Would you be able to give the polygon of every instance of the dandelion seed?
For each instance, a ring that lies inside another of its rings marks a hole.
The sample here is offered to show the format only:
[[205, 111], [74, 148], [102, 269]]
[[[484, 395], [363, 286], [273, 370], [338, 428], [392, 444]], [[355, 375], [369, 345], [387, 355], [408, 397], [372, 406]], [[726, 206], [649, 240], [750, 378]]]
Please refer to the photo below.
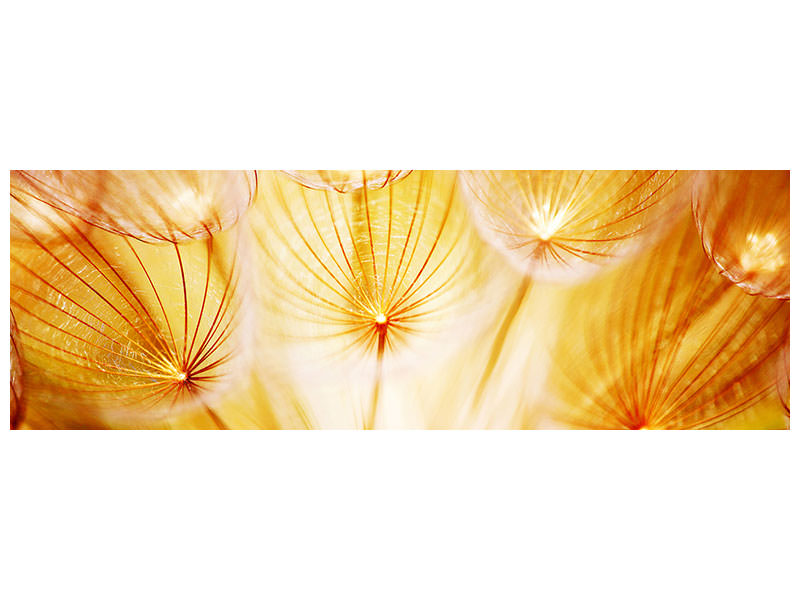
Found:
[[38, 200], [108, 231], [150, 242], [177, 242], [195, 239], [204, 239], [235, 224], [250, 204], [256, 191], [256, 176], [254, 171], [11, 171], [11, 195], [24, 203]]
[[63, 212], [56, 220], [42, 214], [59, 237], [59, 243], [42, 242], [12, 213], [12, 223], [30, 236], [28, 244], [11, 244], [11, 298], [26, 359], [26, 396], [29, 407], [43, 414], [61, 411], [65, 405], [93, 414], [98, 421], [122, 419], [124, 423], [157, 419], [176, 412], [212, 404], [237, 376], [244, 329], [238, 326], [247, 313], [242, 308], [240, 264], [244, 257], [235, 232], [218, 234], [201, 241], [183, 244], [152, 245], [92, 228], [85, 230], [77, 226], [78, 220]]
[[555, 352], [553, 379], [564, 403], [559, 411], [564, 422], [579, 427], [625, 429], [707, 428], [719, 425], [776, 395], [774, 361], [789, 331], [789, 305], [785, 302], [748, 296], [717, 274], [702, 252], [688, 214], [679, 227], [644, 258], [625, 265], [597, 281], [575, 289], [574, 301], [565, 309], [569, 319]]
[[516, 267], [540, 280], [574, 280], [596, 271], [598, 267], [618, 257], [632, 254], [652, 234], [666, 226], [683, 202], [680, 189], [687, 175], [673, 171], [462, 171], [461, 176], [461, 193], [471, 208], [477, 225], [483, 237], [506, 256]]
[[700, 173], [694, 184], [692, 201], [695, 219], [706, 254], [714, 263], [722, 274], [748, 293], [783, 299], [789, 298], [790, 291], [789, 214], [789, 171], [709, 171]]
[[785, 427], [789, 420], [789, 196], [786, 172], [564, 171], [383, 171], [11, 171], [11, 428], [519, 427], [546, 426], [652, 430], [752, 426]]
[[364, 187], [349, 194], [305, 188], [279, 175], [260, 174], [260, 196], [249, 219], [265, 257], [263, 277], [272, 282], [264, 299], [276, 316], [269, 346], [282, 342], [292, 366], [303, 378], [342, 374], [335, 364], [374, 379], [377, 390], [385, 365], [417, 364], [430, 352], [444, 353], [466, 340], [479, 322], [492, 293], [485, 290], [489, 275], [464, 208], [454, 199], [455, 173], [414, 172], [400, 183], [375, 190]]

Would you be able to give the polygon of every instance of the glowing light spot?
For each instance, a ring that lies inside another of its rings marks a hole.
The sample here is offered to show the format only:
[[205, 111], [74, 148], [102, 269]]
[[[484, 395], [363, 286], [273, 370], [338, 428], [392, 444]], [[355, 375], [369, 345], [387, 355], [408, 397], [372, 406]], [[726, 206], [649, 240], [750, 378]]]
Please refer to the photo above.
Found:
[[175, 213], [182, 215], [187, 215], [196, 220], [202, 220], [210, 214], [213, 214], [214, 207], [213, 200], [209, 197], [190, 188], [186, 188], [181, 192], [175, 195], [173, 201], [173, 209]]
[[551, 222], [541, 226], [534, 229], [534, 233], [536, 237], [544, 241], [548, 241], [557, 231], [557, 227]]
[[176, 377], [177, 380], [182, 382], [186, 380], [187, 378], [187, 373], [185, 372], [180, 372], [182, 373], [178, 373]]
[[376, 315], [375, 320], [376, 324], [381, 325], [383, 325], [387, 323], [387, 318], [385, 314], [384, 313], [380, 313]]
[[740, 262], [743, 269], [748, 272], [763, 271], [776, 271], [786, 263], [778, 240], [774, 233], [770, 232], [762, 235], [754, 233], [749, 233], [746, 238], [746, 246], [740, 256]]
[[559, 232], [565, 223], [565, 212], [560, 210], [552, 211], [548, 201], [541, 207], [536, 207], [533, 211], [530, 217], [530, 223], [531, 233], [537, 238], [543, 241], [548, 241]]

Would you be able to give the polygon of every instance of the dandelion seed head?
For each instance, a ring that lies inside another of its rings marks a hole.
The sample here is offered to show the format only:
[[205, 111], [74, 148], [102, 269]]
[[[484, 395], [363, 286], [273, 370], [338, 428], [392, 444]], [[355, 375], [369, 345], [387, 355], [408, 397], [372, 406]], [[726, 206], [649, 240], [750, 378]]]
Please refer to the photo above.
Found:
[[[84, 222], [114, 233], [150, 242], [175, 242], [207, 238], [234, 225], [251, 203], [256, 189], [255, 171], [113, 171], [67, 170], [61, 171], [11, 171], [11, 195], [27, 204], [34, 200], [69, 214]], [[41, 223], [19, 211], [21, 219], [27, 219], [30, 225], [42, 229]]]
[[679, 429], [716, 427], [759, 404], [771, 395], [777, 396], [775, 361], [788, 333], [788, 303], [744, 294], [719, 274], [698, 243], [695, 226], [687, 211], [684, 220], [641, 261], [636, 261], [576, 288], [572, 301], [564, 310], [570, 321], [559, 341], [552, 378], [562, 388], [564, 421], [579, 427], [622, 429]]
[[696, 178], [692, 192], [692, 204], [695, 221], [706, 255], [716, 264], [718, 272], [748, 293], [773, 298], [788, 299], [790, 294], [789, 211], [790, 196], [789, 171], [714, 171], [700, 173]]
[[574, 281], [596, 272], [599, 267], [638, 250], [652, 233], [662, 230], [677, 212], [681, 202], [676, 190], [684, 184], [685, 176], [674, 171], [463, 171], [461, 175], [461, 191], [485, 240], [503, 253], [515, 267], [538, 279]]
[[[264, 299], [282, 319], [271, 322], [270, 343], [285, 342], [292, 356], [296, 351], [300, 358], [290, 362], [299, 372], [333, 361], [351, 365], [360, 372], [372, 373], [363, 365], [385, 355], [388, 370], [417, 360], [433, 347], [457, 347], [453, 341], [461, 335], [469, 335], [481, 321], [473, 318], [454, 332], [452, 324], [459, 315], [487, 313], [488, 299], [502, 294], [501, 286], [480, 298], [480, 293], [491, 272], [483, 267], [486, 257], [469, 222], [469, 215], [456, 196], [456, 173], [415, 171], [401, 181], [375, 189], [364, 187], [350, 193], [309, 189], [278, 173], [260, 177], [259, 197], [249, 220], [264, 258], [264, 270], [275, 284], [264, 290]], [[325, 370], [314, 368], [317, 375]]]
[[57, 404], [125, 423], [149, 422], [215, 402], [236, 378], [241, 360], [240, 341], [248, 329], [238, 327], [242, 304], [238, 264], [244, 257], [238, 249], [236, 232], [218, 234], [211, 239], [180, 244], [148, 244], [93, 228], [90, 236], [66, 227], [58, 230], [63, 240], [59, 245], [15, 245], [11, 252], [12, 282], [11, 302], [31, 369], [30, 395], [39, 411], [62, 410]]

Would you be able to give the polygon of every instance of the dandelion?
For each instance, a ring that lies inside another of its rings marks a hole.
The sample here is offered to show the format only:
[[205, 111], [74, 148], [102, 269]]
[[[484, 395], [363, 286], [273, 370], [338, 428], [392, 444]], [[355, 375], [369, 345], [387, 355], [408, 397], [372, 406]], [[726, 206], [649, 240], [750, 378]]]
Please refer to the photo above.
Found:
[[[46, 416], [68, 410], [85, 412], [102, 422], [150, 420], [197, 407], [207, 411], [221, 392], [235, 380], [243, 335], [239, 323], [243, 317], [240, 275], [242, 255], [235, 233], [213, 235], [195, 243], [155, 245], [108, 233], [100, 229], [80, 227], [80, 220], [60, 211], [56, 218], [45, 210], [35, 216], [45, 222], [58, 243], [45, 243], [26, 227], [29, 218], [14, 211], [11, 216], [12, 226], [29, 236], [27, 244], [11, 244], [11, 305], [16, 317], [26, 365], [26, 397], [29, 408]], [[42, 203], [33, 200], [22, 208], [35, 213]]]
[[[256, 192], [256, 176], [255, 171], [11, 171], [11, 196], [23, 204], [38, 200], [108, 231], [150, 242], [176, 242], [206, 238], [235, 224], [250, 204]], [[45, 212], [41, 206], [33, 213], [28, 212], [18, 218], [34, 219], [36, 215]]]
[[675, 171], [462, 171], [461, 175], [463, 196], [471, 208], [477, 224], [484, 238], [507, 257], [517, 268], [537, 279], [556, 280], [573, 280], [594, 272], [600, 266], [640, 248], [647, 234], [663, 228], [682, 204], [682, 194], [678, 191], [686, 176]]
[[708, 171], [700, 173], [694, 184], [692, 202], [695, 219], [706, 254], [714, 263], [722, 274], [748, 293], [783, 299], [789, 298], [790, 291], [789, 214], [789, 171]]
[[466, 213], [455, 199], [455, 173], [416, 172], [398, 184], [374, 190], [367, 186], [348, 194], [307, 189], [278, 174], [261, 174], [261, 193], [250, 220], [266, 259], [262, 276], [271, 283], [269, 291], [279, 329], [273, 329], [274, 338], [288, 342], [297, 368], [316, 376], [338, 364], [374, 372], [373, 410], [364, 420], [369, 427], [373, 421], [384, 363], [418, 360], [428, 352], [447, 352], [447, 348], [464, 340], [479, 319], [481, 292], [487, 277]]
[[779, 172], [573, 171], [14, 171], [10, 173], [11, 428], [81, 428], [570, 427], [634, 429], [786, 427], [789, 419], [789, 332], [788, 173]]
[[563, 421], [577, 427], [625, 429], [706, 428], [716, 426], [776, 395], [774, 360], [789, 330], [789, 303], [748, 296], [714, 271], [701, 249], [688, 214], [679, 227], [642, 260], [631, 262], [593, 284], [576, 289], [573, 302], [565, 308], [568, 318], [554, 356], [554, 378], [564, 405], [559, 411]]
[[371, 190], [380, 189], [404, 178], [412, 171], [408, 170], [337, 171], [333, 170], [320, 170], [316, 171], [308, 170], [283, 171], [302, 185], [311, 189], [335, 191], [341, 193], [348, 193], [363, 188]]

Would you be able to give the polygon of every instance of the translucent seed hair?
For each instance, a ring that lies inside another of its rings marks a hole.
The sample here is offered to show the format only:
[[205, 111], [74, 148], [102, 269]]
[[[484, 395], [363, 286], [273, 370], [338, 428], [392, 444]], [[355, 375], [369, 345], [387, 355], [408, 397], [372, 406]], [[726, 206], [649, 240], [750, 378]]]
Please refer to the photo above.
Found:
[[177, 242], [206, 238], [235, 224], [251, 203], [256, 191], [256, 175], [253, 171], [11, 171], [11, 196], [23, 203], [38, 200], [106, 230], [150, 242]]
[[789, 331], [789, 303], [750, 296], [718, 274], [704, 255], [689, 214], [679, 226], [645, 257], [625, 265], [591, 283], [575, 288], [573, 299], [565, 308], [566, 320], [554, 354], [552, 380], [561, 403], [557, 411], [563, 424], [588, 428], [639, 429], [712, 428], [769, 399], [777, 400], [775, 361]]
[[424, 366], [426, 355], [447, 353], [468, 339], [482, 319], [494, 291], [486, 289], [490, 274], [463, 205], [455, 198], [456, 173], [415, 171], [401, 182], [375, 190], [364, 187], [348, 194], [327, 190], [310, 190], [280, 173], [260, 174], [260, 195], [249, 218], [263, 256], [262, 277], [271, 284], [265, 287], [263, 302], [272, 316], [268, 347], [283, 348], [291, 366], [305, 381], [364, 376], [370, 378], [384, 367]]
[[572, 281], [596, 272], [599, 267], [636, 251], [669, 223], [679, 207], [687, 201], [679, 189], [686, 175], [675, 171], [461, 171], [462, 193], [471, 210], [482, 236], [509, 259], [514, 266], [537, 279], [561, 281]]
[[695, 219], [707, 255], [721, 273], [748, 293], [784, 299], [790, 296], [790, 256], [789, 241], [790, 219], [789, 171], [706, 171], [699, 174], [694, 185], [692, 201]]
[[[11, 244], [11, 306], [16, 317], [26, 368], [26, 396], [30, 410], [58, 416], [71, 411], [91, 414], [102, 422], [123, 418], [132, 422], [154, 420], [181, 410], [208, 409], [237, 376], [248, 328], [238, 326], [246, 316], [240, 270], [245, 257], [235, 232], [212, 235], [203, 240], [182, 244], [152, 245], [92, 227], [83, 229], [79, 220], [60, 211], [58, 219], [49, 220], [56, 243], [42, 241], [31, 231], [28, 244]], [[12, 213], [12, 225], [26, 232], [25, 220]], [[35, 211], [36, 203], [26, 208]]]

